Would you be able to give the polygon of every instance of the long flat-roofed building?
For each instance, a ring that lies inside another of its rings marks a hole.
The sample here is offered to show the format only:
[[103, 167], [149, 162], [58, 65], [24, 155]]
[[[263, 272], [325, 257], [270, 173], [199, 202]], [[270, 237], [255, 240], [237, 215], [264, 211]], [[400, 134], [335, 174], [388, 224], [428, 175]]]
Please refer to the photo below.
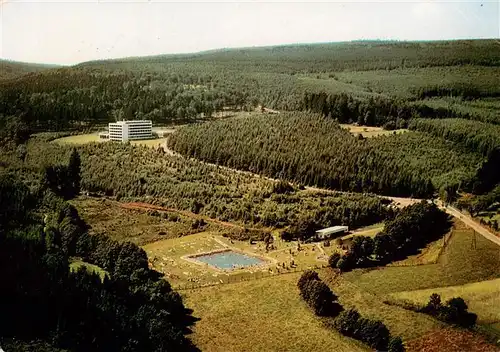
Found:
[[348, 226], [335, 226], [327, 228], [316, 231], [316, 237], [319, 239], [328, 239], [332, 237], [333, 235], [338, 234], [342, 234], [348, 232]]
[[110, 140], [122, 141], [123, 142], [130, 140], [138, 140], [151, 139], [153, 138], [152, 129], [152, 120], [130, 120], [128, 121], [120, 121], [113, 123], [109, 123], [108, 130]]

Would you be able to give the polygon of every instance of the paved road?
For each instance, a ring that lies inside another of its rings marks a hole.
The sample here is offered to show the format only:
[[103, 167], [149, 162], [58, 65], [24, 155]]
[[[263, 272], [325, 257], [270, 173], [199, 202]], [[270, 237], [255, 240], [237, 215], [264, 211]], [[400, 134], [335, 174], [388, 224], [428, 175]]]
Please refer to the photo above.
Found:
[[[459, 219], [463, 222], [469, 227], [473, 229], [487, 239], [500, 246], [500, 238], [490, 231], [481, 225], [468, 215], [461, 212], [457, 209], [451, 206], [446, 206], [446, 212], [451, 215]], [[441, 204], [440, 206], [443, 210], [444, 209]]]
[[[500, 238], [478, 223], [469, 216], [450, 206], [444, 206], [440, 200], [437, 201], [438, 206], [449, 214], [461, 220], [468, 226], [489, 240], [500, 246]], [[277, 182], [278, 180], [273, 178], [262, 176], [248, 171], [244, 171], [206, 162], [193, 158], [190, 159], [220, 168], [239, 173], [247, 174], [255, 177]], [[421, 201], [421, 199], [413, 198], [392, 197], [388, 196], [381, 196], [395, 202], [398, 207], [404, 207]], [[351, 193], [349, 192], [344, 192], [309, 186], [306, 186], [305, 189], [310, 191], [332, 193]], [[164, 149], [169, 155], [182, 157], [183, 156], [169, 149], [166, 141], [164, 144]]]

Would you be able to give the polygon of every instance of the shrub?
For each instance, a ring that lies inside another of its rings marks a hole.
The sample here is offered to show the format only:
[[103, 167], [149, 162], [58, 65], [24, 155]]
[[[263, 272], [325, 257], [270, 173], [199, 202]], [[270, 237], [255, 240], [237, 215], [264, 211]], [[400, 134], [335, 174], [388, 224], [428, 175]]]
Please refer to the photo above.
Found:
[[458, 297], [449, 299], [444, 306], [442, 305], [440, 296], [437, 294], [432, 294], [428, 303], [419, 311], [436, 317], [440, 320], [451, 324], [455, 324], [467, 328], [472, 328], [476, 323], [477, 317], [476, 313], [468, 312], [468, 306], [462, 298]]
[[402, 339], [398, 336], [396, 337], [392, 337], [389, 342], [388, 347], [388, 352], [405, 352], [405, 348]]
[[336, 302], [338, 298], [323, 281], [320, 280], [318, 274], [313, 271], [306, 271], [301, 276], [297, 284], [302, 297], [314, 311], [316, 315], [323, 316], [337, 316], [342, 310], [342, 306]]
[[341, 270], [343, 272], [348, 271], [352, 269], [354, 265], [354, 260], [353, 256], [349, 253], [340, 258], [337, 263], [337, 268]]
[[354, 309], [350, 309], [342, 312], [338, 315], [334, 321], [334, 326], [337, 331], [346, 336], [353, 337], [355, 333], [358, 328], [358, 320], [360, 319], [360, 315], [358, 311]]
[[303, 288], [305, 287], [306, 283], [312, 280], [320, 280], [318, 273], [314, 271], [310, 270], [305, 270], [299, 279], [297, 285], [302, 295]]
[[337, 265], [340, 259], [341, 259], [341, 255], [339, 253], [335, 252], [329, 257], [329, 258], [328, 262], [329, 266], [333, 268], [337, 268]]
[[380, 351], [386, 351], [389, 343], [390, 333], [386, 326], [380, 321], [377, 321], [365, 318], [359, 318], [358, 321], [358, 329], [355, 333], [355, 337], [359, 339], [367, 344], [373, 348]]

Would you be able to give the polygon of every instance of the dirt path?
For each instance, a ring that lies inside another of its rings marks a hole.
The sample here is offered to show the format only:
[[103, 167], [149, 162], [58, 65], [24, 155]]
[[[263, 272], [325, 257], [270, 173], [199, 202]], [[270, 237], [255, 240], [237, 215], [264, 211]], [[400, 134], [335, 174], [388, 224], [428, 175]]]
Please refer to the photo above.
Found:
[[[249, 176], [274, 182], [279, 182], [280, 180], [275, 178], [264, 176], [253, 172], [236, 169], [221, 165], [204, 161], [194, 158], [188, 158], [190, 160], [198, 162], [217, 168], [223, 169], [231, 172], [248, 175]], [[409, 205], [420, 202], [423, 199], [414, 198], [410, 198], [396, 197], [377, 195], [380, 197], [387, 199], [392, 200], [397, 207], [403, 208]], [[304, 189], [308, 191], [315, 192], [319, 192], [331, 194], [351, 194], [355, 192], [341, 191], [310, 186], [305, 186]], [[184, 156], [172, 150], [168, 146], [168, 136], [167, 139], [162, 146], [166, 154], [171, 156], [175, 156], [183, 158]], [[294, 184], [290, 182], [292, 185]]]
[[246, 227], [229, 222], [222, 221], [217, 219], [210, 218], [210, 217], [183, 210], [179, 210], [174, 208], [164, 207], [142, 202], [135, 202], [123, 203], [119, 202], [120, 206], [126, 209], [141, 210], [153, 210], [177, 213], [188, 217], [216, 224], [225, 227], [242, 230], [265, 231], [269, 231], [265, 229], [259, 229]]

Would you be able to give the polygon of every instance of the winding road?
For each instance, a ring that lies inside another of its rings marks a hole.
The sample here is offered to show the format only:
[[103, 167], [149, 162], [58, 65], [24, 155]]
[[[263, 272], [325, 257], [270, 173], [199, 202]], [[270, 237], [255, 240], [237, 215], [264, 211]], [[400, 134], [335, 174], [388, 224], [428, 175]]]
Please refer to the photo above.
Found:
[[[445, 206], [440, 200], [436, 200], [437, 205], [448, 214], [458, 219], [490, 241], [500, 246], [500, 237], [495, 234], [477, 222], [472, 217], [449, 205]], [[190, 158], [191, 160], [195, 160], [199, 162], [219, 168], [222, 168], [233, 172], [247, 174], [256, 177], [276, 182], [279, 180], [261, 175], [252, 172], [235, 169], [199, 160], [200, 159]], [[398, 207], [404, 207], [421, 201], [423, 199], [385, 196], [381, 196], [381, 197], [392, 200]], [[332, 193], [353, 193], [351, 192], [345, 192], [321, 188], [309, 186], [306, 186], [305, 189], [310, 191]], [[168, 137], [163, 146], [163, 148], [166, 154], [173, 156], [183, 157], [182, 155], [168, 148]]]

